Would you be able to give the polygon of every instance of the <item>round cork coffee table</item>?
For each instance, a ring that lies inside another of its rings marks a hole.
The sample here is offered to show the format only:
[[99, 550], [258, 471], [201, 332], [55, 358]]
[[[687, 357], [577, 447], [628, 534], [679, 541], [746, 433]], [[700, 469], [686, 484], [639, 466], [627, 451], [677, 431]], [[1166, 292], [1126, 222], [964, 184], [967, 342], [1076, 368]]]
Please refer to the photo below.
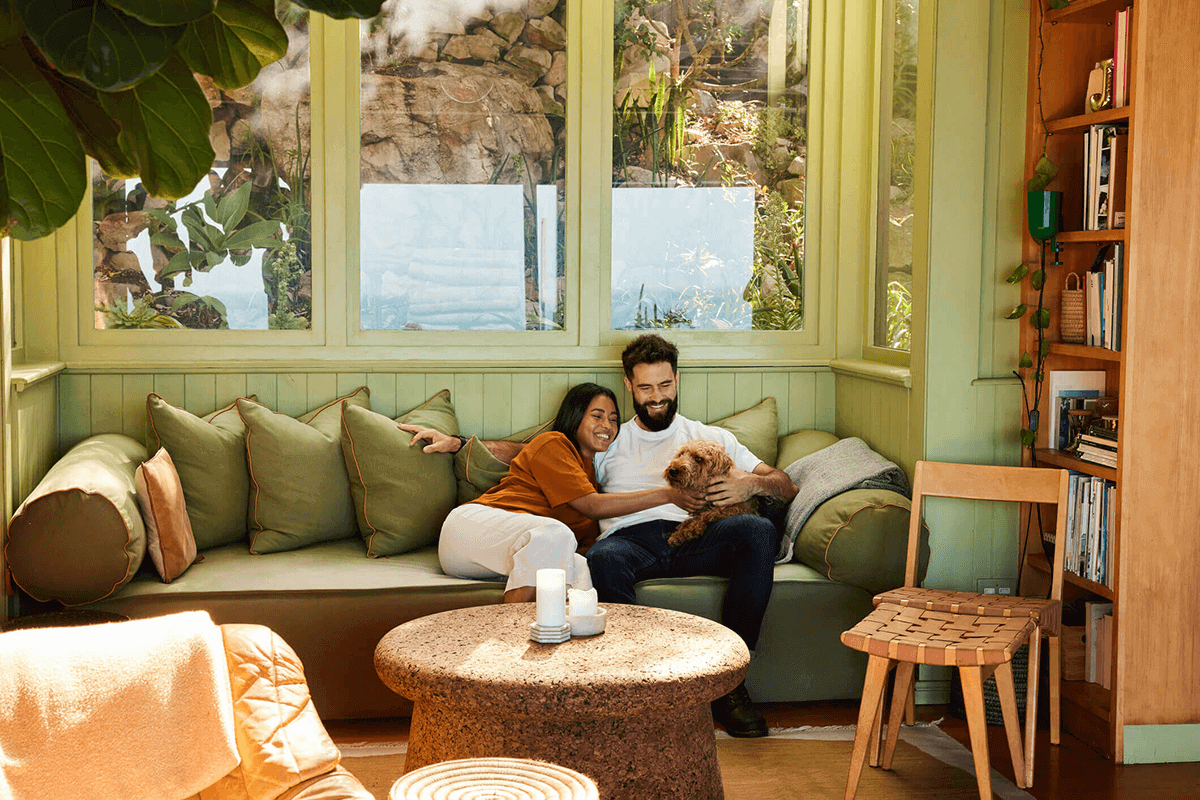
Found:
[[723, 798], [710, 703], [740, 683], [750, 660], [743, 640], [724, 626], [700, 617], [658, 608], [608, 604], [605, 633], [552, 645], [537, 644], [528, 638], [536, 607], [528, 603], [482, 606], [439, 613], [405, 623], [389, 632], [375, 649], [375, 667], [386, 686], [414, 702], [405, 772], [444, 760], [498, 756], [537, 759], [568, 767], [595, 780], [602, 798]]

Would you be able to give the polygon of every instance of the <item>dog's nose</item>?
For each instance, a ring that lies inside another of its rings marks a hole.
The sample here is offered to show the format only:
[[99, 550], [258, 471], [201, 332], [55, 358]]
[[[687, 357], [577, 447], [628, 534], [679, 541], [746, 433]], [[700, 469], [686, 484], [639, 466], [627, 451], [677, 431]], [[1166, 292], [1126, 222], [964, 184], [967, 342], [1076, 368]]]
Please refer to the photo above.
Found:
[[673, 467], [668, 470], [668, 475], [672, 478], [678, 477], [680, 470], [677, 468]]

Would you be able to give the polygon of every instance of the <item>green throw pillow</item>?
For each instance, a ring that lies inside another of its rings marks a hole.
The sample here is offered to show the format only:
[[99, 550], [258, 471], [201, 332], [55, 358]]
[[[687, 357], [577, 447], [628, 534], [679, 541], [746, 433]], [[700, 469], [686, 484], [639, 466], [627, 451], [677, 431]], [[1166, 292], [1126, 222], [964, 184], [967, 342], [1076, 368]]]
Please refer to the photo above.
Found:
[[817, 430], [800, 430], [785, 435], [779, 438], [776, 465], [778, 469], [784, 469], [799, 459], [831, 445], [839, 441], [838, 437], [831, 433]]
[[707, 423], [728, 430], [734, 434], [737, 440], [767, 465], [775, 465], [777, 456], [778, 420], [776, 400], [772, 397], [767, 397], [754, 407], [717, 421]]
[[245, 426], [232, 403], [202, 418], [172, 405], [153, 392], [147, 398], [149, 452], [156, 452], [161, 447], [166, 449], [175, 465], [183, 491], [185, 504], [198, 551], [245, 539], [247, 530], [246, 507], [250, 491], [244, 440]]
[[[904, 585], [908, 530], [911, 504], [903, 495], [886, 489], [853, 489], [835, 496], [818, 507], [803, 525], [795, 541], [794, 558], [837, 582], [854, 585], [874, 595]], [[924, 525], [919, 549], [917, 585], [923, 580], [929, 559], [928, 530]]]
[[421, 406], [392, 420], [377, 413], [347, 405], [343, 413], [342, 453], [353, 499], [353, 512], [370, 557], [398, 555], [434, 542], [445, 518], [455, 505], [456, 489], [451, 455], [442, 453], [425, 454], [420, 446], [410, 446], [412, 435], [397, 428], [400, 422], [433, 428], [447, 434], [458, 434], [458, 426], [448, 390], [443, 390]]
[[260, 554], [291, 550], [320, 542], [354, 536], [356, 529], [349, 482], [341, 454], [340, 433], [343, 404], [369, 408], [369, 390], [364, 386], [352, 394], [330, 402], [296, 419], [273, 412], [260, 405], [244, 400], [237, 401], [237, 409], [246, 425], [246, 449], [250, 478], [249, 500], [244, 513], [250, 536], [250, 552]]
[[[509, 465], [496, 458], [477, 437], [473, 436], [454, 456], [454, 471], [457, 482], [457, 503], [462, 504], [472, 501], [491, 488], [497, 485], [509, 472]], [[526, 443], [540, 433], [550, 429], [554, 420], [549, 420], [505, 437], [503, 441], [521, 442]]]

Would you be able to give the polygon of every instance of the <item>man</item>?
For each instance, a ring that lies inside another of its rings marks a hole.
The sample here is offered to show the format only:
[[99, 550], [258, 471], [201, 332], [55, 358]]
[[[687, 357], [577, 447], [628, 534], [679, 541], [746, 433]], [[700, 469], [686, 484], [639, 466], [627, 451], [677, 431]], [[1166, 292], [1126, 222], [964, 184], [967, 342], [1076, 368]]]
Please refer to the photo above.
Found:
[[[635, 586], [639, 581], [661, 577], [715, 575], [729, 578], [721, 622], [740, 635], [753, 654], [773, 584], [773, 567], [779, 541], [776, 525], [764, 516], [743, 514], [711, 522], [703, 536], [672, 548], [666, 538], [689, 515], [675, 505], [663, 505], [642, 512], [600, 521], [600, 538], [586, 554], [598, 596], [602, 602], [636, 603]], [[728, 431], [692, 421], [677, 413], [678, 395], [677, 348], [659, 336], [647, 333], [632, 341], [622, 353], [625, 386], [632, 396], [635, 412], [633, 422], [623, 425], [609, 450], [596, 455], [596, 475], [605, 492], [635, 491], [664, 485], [663, 472], [680, 445], [696, 439], [710, 439], [723, 445], [735, 464], [728, 476], [711, 482], [705, 499], [717, 506], [731, 505], [759, 495], [786, 504], [798, 490], [785, 473], [760, 461]], [[744, 683], [713, 703], [714, 716], [733, 737], [756, 737], [768, 734], [764, 719], [751, 705]]]
[[[635, 585], [649, 578], [713, 575], [729, 578], [721, 621], [742, 638], [753, 654], [773, 584], [774, 561], [779, 541], [778, 527], [764, 516], [744, 514], [710, 523], [704, 535], [674, 548], [667, 544], [667, 537], [689, 514], [675, 505], [663, 505], [642, 512], [600, 521], [600, 537], [586, 555], [600, 601], [636, 604]], [[664, 485], [663, 472], [681, 443], [706, 438], [721, 443], [735, 463], [728, 476], [711, 482], [705, 498], [717, 506], [736, 504], [757, 495], [787, 504], [798, 490], [785, 473], [760, 461], [728, 431], [690, 420], [678, 414], [678, 349], [658, 335], [645, 334], [632, 341], [622, 353], [625, 386], [634, 398], [635, 419], [623, 425], [608, 451], [596, 454], [596, 476], [604, 492], [638, 491]], [[744, 682], [727, 695], [713, 702], [714, 717], [732, 737], [758, 737], [768, 735], [765, 720], [752, 706]], [[428, 440], [425, 452], [455, 452], [462, 440], [421, 427], [400, 425], [414, 435], [413, 443]], [[484, 443], [502, 460], [511, 460], [515, 442]]]

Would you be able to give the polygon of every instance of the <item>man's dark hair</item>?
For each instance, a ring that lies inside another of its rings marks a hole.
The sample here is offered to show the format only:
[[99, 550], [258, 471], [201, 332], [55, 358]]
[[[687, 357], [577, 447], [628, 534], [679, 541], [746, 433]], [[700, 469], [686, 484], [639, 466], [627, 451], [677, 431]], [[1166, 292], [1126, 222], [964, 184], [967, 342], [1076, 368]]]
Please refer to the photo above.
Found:
[[582, 383], [572, 387], [564, 397], [552, 426], [551, 430], [565, 434], [577, 451], [581, 452], [576, 438], [578, 429], [586, 414], [588, 408], [596, 396], [604, 395], [611, 399], [615, 407], [619, 409], [618, 399], [612, 390], [594, 383]]
[[634, 367], [639, 364], [651, 364], [665, 362], [669, 363], [673, 372], [677, 372], [678, 352], [676, 346], [656, 334], [642, 334], [629, 343], [622, 352], [622, 360], [625, 376], [632, 379]]

